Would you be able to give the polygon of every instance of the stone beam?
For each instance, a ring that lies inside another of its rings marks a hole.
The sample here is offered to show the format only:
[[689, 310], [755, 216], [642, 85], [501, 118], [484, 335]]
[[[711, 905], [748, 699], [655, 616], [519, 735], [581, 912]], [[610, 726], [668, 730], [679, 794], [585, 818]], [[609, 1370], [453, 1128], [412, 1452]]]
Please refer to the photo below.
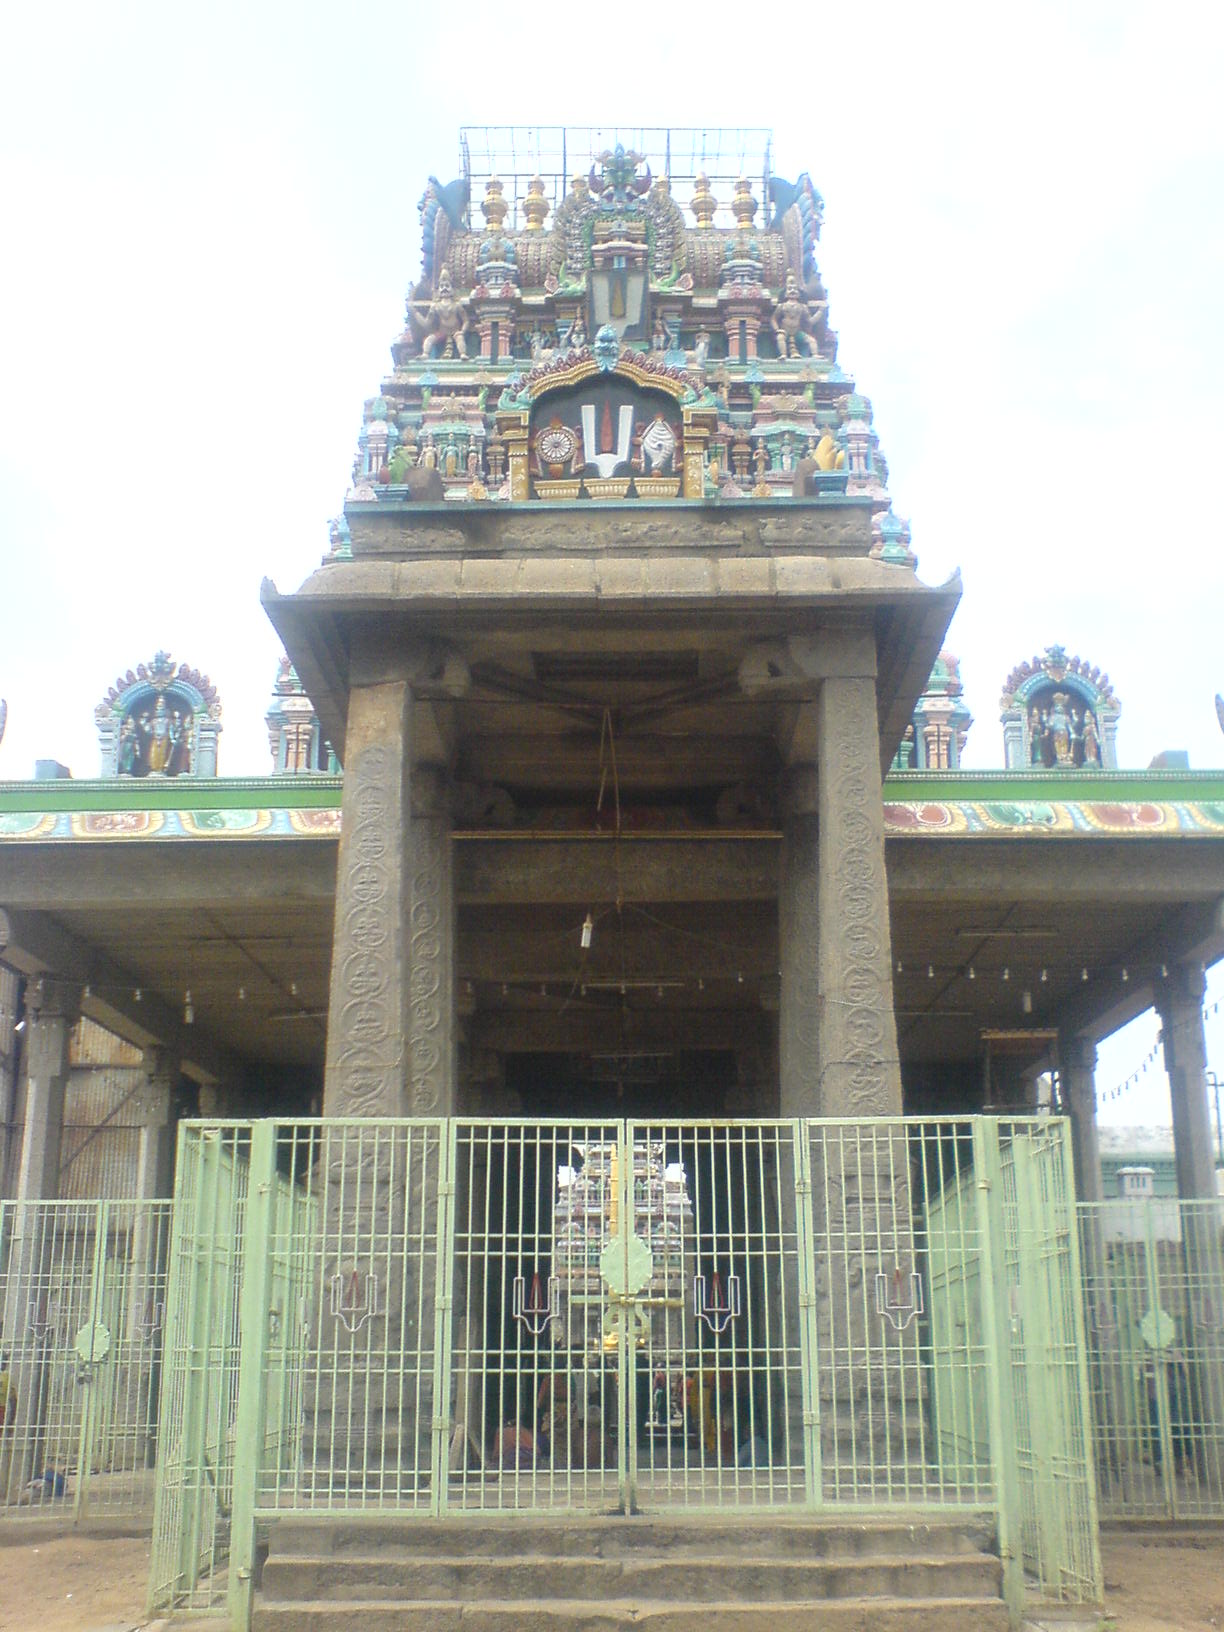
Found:
[[588, 906], [621, 898], [629, 902], [775, 900], [778, 882], [778, 841], [755, 839], [623, 839], [618, 847], [609, 837], [536, 840], [510, 838], [470, 840], [456, 834], [456, 893], [461, 906], [484, 903], [527, 904], [579, 903]]
[[1058, 1014], [1058, 1027], [1066, 1037], [1081, 1036], [1098, 1042], [1155, 1004], [1160, 982], [1153, 977], [1153, 970], [1182, 963], [1212, 962], [1224, 952], [1224, 897], [1207, 902], [1193, 903], [1170, 915], [1167, 922], [1126, 949], [1125, 956], [1134, 963], [1134, 974], [1120, 991], [1116, 976], [1093, 976]]
[[181, 1059], [184, 1072], [196, 1080], [208, 1083], [235, 1080], [241, 1070], [236, 1059], [200, 1028], [184, 1024], [181, 1017], [153, 993], [146, 992], [138, 1004], [133, 995], [140, 982], [120, 965], [65, 931], [52, 917], [32, 912], [0, 909], [0, 961], [27, 977], [47, 974], [82, 985], [81, 1013], [141, 1049], [160, 1045]]
[[777, 934], [773, 921], [752, 912], [736, 922], [730, 944], [705, 922], [677, 925], [673, 931], [629, 919], [620, 927], [612, 913], [596, 922], [590, 950], [583, 952], [580, 943], [581, 913], [576, 907], [572, 934], [526, 928], [495, 922], [471, 928], [459, 926], [458, 979], [484, 983], [534, 981], [595, 983], [611, 980], [626, 972], [636, 978], [668, 979], [681, 970], [688, 979], [776, 979], [778, 970]]
[[505, 1053], [610, 1053], [640, 1049], [662, 1052], [682, 1050], [733, 1050], [749, 1046], [768, 1048], [772, 1041], [770, 1017], [760, 1011], [678, 1010], [659, 1005], [658, 1013], [634, 1008], [625, 1017], [617, 1006], [601, 1009], [575, 1002], [564, 1011], [476, 1011], [465, 1023], [472, 1048]]
[[[1183, 903], [1224, 894], [1224, 844], [1208, 839], [1121, 839], [1111, 843], [1107, 838], [983, 839], [890, 838], [885, 841], [890, 900], [895, 904], [938, 900], [943, 904], [1025, 902], [1107, 902], [1112, 904]], [[1148, 844], [1159, 866], [1145, 865]]]
[[0, 845], [0, 901], [8, 908], [92, 910], [133, 909], [152, 902], [161, 908], [217, 909], [263, 903], [323, 902], [330, 908], [335, 892], [337, 842], [327, 838], [280, 842], [212, 841], [63, 843]]

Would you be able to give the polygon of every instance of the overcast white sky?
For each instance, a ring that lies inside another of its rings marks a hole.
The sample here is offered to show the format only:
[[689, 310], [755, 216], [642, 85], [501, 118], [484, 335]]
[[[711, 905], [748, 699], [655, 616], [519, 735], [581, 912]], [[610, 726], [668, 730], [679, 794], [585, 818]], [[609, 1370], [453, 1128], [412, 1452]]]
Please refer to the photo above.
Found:
[[211, 674], [224, 700], [223, 774], [269, 768], [263, 715], [279, 648], [257, 602], [261, 575], [292, 588], [317, 564], [346, 487], [363, 398], [377, 389], [419, 260], [417, 204], [427, 174], [454, 175], [460, 123], [770, 124], [778, 174], [809, 170], [827, 202], [821, 261], [843, 366], [873, 400], [897, 511], [911, 518], [922, 577], [936, 583], [960, 566], [966, 594], [951, 635], [975, 718], [966, 763], [1001, 764], [997, 694], [1011, 665], [1056, 640], [1107, 668], [1121, 698], [1120, 761], [1142, 767], [1162, 748], [1186, 747], [1199, 768], [1224, 762], [1212, 696], [1224, 687], [1224, 557], [1216, 483], [1224, 426], [1224, 10], [1208, 3], [772, 7], [638, 8], [557, 13], [470, 0], [461, 8], [388, 4], [67, 4], [10, 8], [0, 75], [0, 168], [6, 248], [0, 267], [0, 694], [10, 701], [0, 777], [30, 776], [36, 756], [97, 774], [93, 706], [117, 674], [161, 648]]

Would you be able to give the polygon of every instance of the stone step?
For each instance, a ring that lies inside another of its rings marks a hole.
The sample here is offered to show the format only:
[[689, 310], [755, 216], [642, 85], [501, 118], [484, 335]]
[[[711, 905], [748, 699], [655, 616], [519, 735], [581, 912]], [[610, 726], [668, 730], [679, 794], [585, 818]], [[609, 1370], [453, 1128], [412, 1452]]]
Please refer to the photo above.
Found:
[[979, 1552], [934, 1557], [885, 1555], [859, 1559], [805, 1560], [772, 1557], [654, 1556], [624, 1559], [532, 1555], [527, 1558], [464, 1556], [397, 1558], [381, 1553], [323, 1558], [277, 1552], [264, 1564], [260, 1585], [263, 1600], [367, 1600], [411, 1602], [422, 1600], [545, 1600], [731, 1602], [842, 1600], [870, 1596], [919, 1599], [996, 1598], [1001, 1590], [1001, 1564], [999, 1558]]
[[717, 1601], [695, 1605], [628, 1600], [594, 1603], [589, 1600], [442, 1600], [395, 1603], [373, 1600], [256, 1602], [251, 1632], [351, 1632], [356, 1625], [364, 1632], [525, 1632], [626, 1632], [780, 1632], [927, 1632], [1008, 1632], [1007, 1609], [1001, 1600], [962, 1597], [916, 1600], [891, 1597], [864, 1597], [838, 1600], [763, 1600], [753, 1604]]
[[821, 1559], [958, 1555], [994, 1550], [994, 1520], [988, 1515], [959, 1515], [950, 1519], [830, 1521], [806, 1513], [797, 1517], [790, 1514], [673, 1518], [579, 1515], [561, 1511], [553, 1516], [465, 1515], [443, 1520], [389, 1515], [357, 1519], [296, 1519], [275, 1521], [270, 1538], [270, 1555], [321, 1558], [351, 1555], [400, 1559], [476, 1556], [481, 1558], [542, 1556], [590, 1559], [634, 1558], [656, 1554], [671, 1560], [683, 1557], [729, 1557]]

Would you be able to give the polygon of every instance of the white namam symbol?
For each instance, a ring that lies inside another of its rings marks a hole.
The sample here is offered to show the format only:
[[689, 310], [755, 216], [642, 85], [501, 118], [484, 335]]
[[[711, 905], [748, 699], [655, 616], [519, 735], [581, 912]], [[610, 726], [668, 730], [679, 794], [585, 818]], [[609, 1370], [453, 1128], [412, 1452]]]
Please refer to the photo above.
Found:
[[615, 436], [615, 446], [612, 446], [610, 409], [605, 401], [600, 439], [596, 438], [596, 407], [594, 403], [581, 404], [582, 429], [587, 463], [594, 465], [601, 478], [610, 478], [619, 467], [628, 463], [631, 451], [634, 410], [632, 404], [621, 404], [618, 409]]

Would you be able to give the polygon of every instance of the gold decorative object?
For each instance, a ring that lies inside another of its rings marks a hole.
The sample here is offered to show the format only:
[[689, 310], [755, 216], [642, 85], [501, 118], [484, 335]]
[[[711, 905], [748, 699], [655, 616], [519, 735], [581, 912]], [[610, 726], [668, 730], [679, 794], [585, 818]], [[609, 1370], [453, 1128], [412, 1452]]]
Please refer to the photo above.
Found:
[[742, 177], [736, 182], [731, 207], [740, 231], [750, 231], [758, 206], [757, 201], [752, 197], [750, 184], [747, 178]]
[[690, 205], [699, 230], [712, 228], [717, 207], [717, 201], [710, 188], [708, 176], [702, 171], [695, 179], [694, 191]]
[[673, 499], [678, 496], [680, 489], [680, 478], [676, 476], [657, 476], [637, 475], [634, 479], [635, 492], [642, 499]]
[[589, 498], [596, 500], [623, 499], [628, 496], [631, 478], [627, 477], [585, 479], [583, 484]]
[[522, 203], [522, 207], [526, 230], [530, 232], [540, 232], [551, 207], [544, 190], [544, 185], [541, 177], [535, 175], [529, 182], [527, 192]]
[[494, 176], [488, 179], [486, 186], [486, 193], [481, 205], [481, 209], [489, 229], [495, 230], [500, 228], [508, 211], [508, 205], [505, 200], [503, 185], [498, 177]]
[[570, 479], [536, 479], [534, 483], [535, 493], [538, 498], [554, 501], [578, 500], [583, 482], [579, 477]]

